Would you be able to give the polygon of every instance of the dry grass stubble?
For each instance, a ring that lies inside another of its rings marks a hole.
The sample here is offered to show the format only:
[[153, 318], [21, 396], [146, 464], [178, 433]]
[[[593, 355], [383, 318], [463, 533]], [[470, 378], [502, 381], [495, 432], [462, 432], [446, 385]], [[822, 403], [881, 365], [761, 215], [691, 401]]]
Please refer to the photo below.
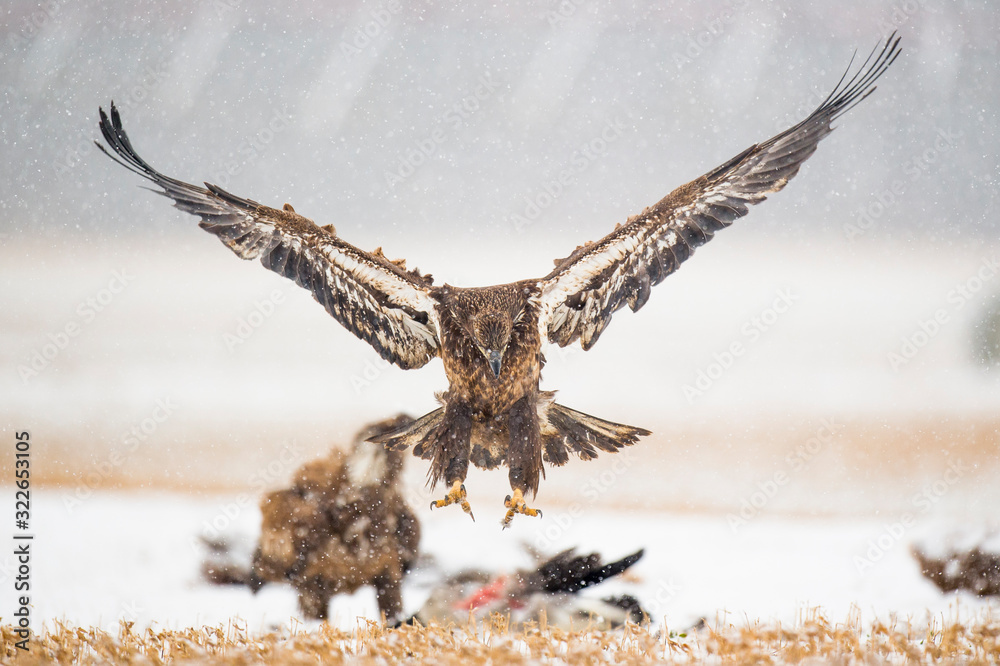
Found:
[[618, 631], [604, 632], [586, 628], [568, 631], [533, 623], [514, 630], [500, 614], [470, 626], [404, 626], [395, 630], [367, 621], [353, 631], [338, 630], [324, 623], [316, 631], [303, 631], [297, 625], [280, 632], [253, 634], [237, 622], [221, 627], [137, 631], [132, 623], [122, 622], [117, 636], [92, 628], [76, 628], [60, 624], [32, 639], [29, 653], [15, 649], [17, 637], [11, 626], [1, 627], [3, 662], [25, 664], [186, 664], [195, 663], [242, 664], [260, 663], [295, 664], [380, 664], [402, 662], [417, 664], [512, 664], [553, 663], [588, 664], [641, 664], [702, 662], [771, 664], [790, 663], [839, 663], [996, 664], [1000, 658], [1000, 623], [987, 616], [971, 621], [933, 621], [924, 625], [894, 620], [863, 625], [857, 615], [835, 624], [814, 610], [791, 627], [761, 623], [739, 627], [732, 625], [706, 627], [685, 636], [631, 624]]

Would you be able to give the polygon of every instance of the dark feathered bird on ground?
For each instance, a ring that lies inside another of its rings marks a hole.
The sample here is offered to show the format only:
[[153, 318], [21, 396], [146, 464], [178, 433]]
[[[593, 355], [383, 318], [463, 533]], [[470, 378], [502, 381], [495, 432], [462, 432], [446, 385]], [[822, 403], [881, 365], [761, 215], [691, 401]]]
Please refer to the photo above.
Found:
[[366, 585], [374, 586], [380, 611], [387, 619], [395, 620], [402, 610], [401, 583], [405, 572], [416, 557], [420, 538], [419, 522], [405, 501], [400, 484], [402, 454], [366, 440], [371, 437], [412, 423], [411, 417], [401, 415], [372, 425], [359, 432], [349, 453], [335, 448], [327, 457], [304, 464], [296, 473], [291, 487], [268, 494], [261, 502], [262, 519], [261, 534], [247, 582], [255, 591], [266, 582], [288, 582], [296, 589], [301, 613], [309, 619], [326, 619], [329, 600], [336, 594], [349, 594]]
[[953, 544], [944, 549], [938, 548], [932, 550], [919, 545], [911, 546], [911, 552], [920, 565], [922, 574], [932, 582], [944, 593], [962, 590], [984, 597], [1000, 597], [1000, 534], [994, 533], [973, 543]]
[[516, 513], [539, 515], [525, 503], [525, 494], [536, 494], [545, 465], [563, 465], [572, 453], [586, 459], [630, 445], [650, 431], [606, 421], [554, 403], [553, 394], [539, 389], [543, 340], [565, 347], [579, 340], [584, 350], [592, 347], [619, 308], [640, 309], [647, 301], [651, 288], [673, 272], [699, 247], [772, 193], [781, 190], [833, 129], [831, 123], [875, 90], [875, 82], [899, 55], [898, 37], [892, 36], [851, 75], [850, 67], [824, 102], [806, 119], [675, 190], [598, 241], [582, 244], [544, 277], [496, 286], [470, 289], [434, 284], [431, 278], [385, 257], [380, 249], [367, 253], [341, 239], [332, 225], [322, 227], [295, 212], [289, 204], [278, 210], [234, 195], [215, 185], [196, 186], [165, 176], [148, 165], [135, 151], [112, 104], [110, 118], [101, 110], [100, 129], [117, 162], [154, 183], [179, 209], [201, 217], [200, 225], [243, 259], [258, 259], [267, 268], [296, 281], [350, 331], [373, 346], [383, 358], [405, 369], [420, 367], [440, 355], [450, 387], [440, 397], [442, 406], [408, 425], [374, 438], [392, 449], [407, 449], [430, 461], [429, 483], [446, 482], [450, 491], [432, 507], [458, 503], [471, 514], [464, 483], [470, 463], [486, 468], [507, 465], [512, 493], [506, 500], [505, 527]]
[[643, 556], [643, 549], [614, 562], [604, 563], [598, 552], [580, 556], [571, 548], [541, 562], [533, 569], [498, 575], [478, 570], [465, 570], [449, 576], [433, 589], [425, 604], [409, 621], [418, 621], [422, 624], [455, 622], [461, 624], [467, 622], [470, 616], [478, 620], [496, 612], [510, 616], [513, 623], [538, 622], [544, 613], [547, 624], [567, 629], [573, 626], [578, 628], [595, 621], [599, 628], [613, 628], [628, 621], [643, 622], [647, 616], [636, 599], [628, 595], [600, 598], [579, 594], [583, 590], [622, 574]]

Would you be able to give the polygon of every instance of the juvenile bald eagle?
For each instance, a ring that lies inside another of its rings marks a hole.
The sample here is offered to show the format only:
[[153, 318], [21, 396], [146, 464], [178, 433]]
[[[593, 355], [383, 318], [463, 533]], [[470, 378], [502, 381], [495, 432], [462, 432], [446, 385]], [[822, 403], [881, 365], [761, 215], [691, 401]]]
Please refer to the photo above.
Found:
[[268, 493], [261, 501], [262, 520], [261, 533], [247, 582], [255, 591], [266, 582], [288, 582], [298, 591], [299, 609], [309, 619], [326, 619], [330, 598], [336, 594], [349, 594], [366, 585], [374, 586], [380, 612], [389, 620], [396, 620], [402, 609], [401, 584], [404, 573], [417, 556], [420, 534], [419, 522], [405, 501], [399, 481], [403, 461], [402, 454], [366, 440], [370, 437], [413, 423], [412, 417], [402, 415], [370, 425], [358, 434], [349, 453], [334, 448], [327, 457], [306, 463], [296, 472], [292, 487]]
[[616, 311], [627, 305], [635, 312], [647, 302], [651, 288], [677, 269], [693, 251], [769, 195], [782, 189], [832, 130], [832, 122], [874, 91], [874, 83], [899, 55], [898, 39], [893, 35], [850, 76], [850, 66], [828, 97], [808, 118], [766, 141], [754, 145], [704, 175], [680, 187], [597, 242], [584, 243], [542, 278], [483, 288], [464, 288], [433, 284], [431, 277], [387, 259], [379, 249], [366, 253], [338, 237], [332, 224], [321, 228], [286, 205], [279, 210], [233, 195], [214, 185], [194, 186], [158, 173], [135, 153], [113, 103], [110, 118], [100, 109], [100, 130], [119, 163], [157, 185], [181, 210], [202, 217], [199, 224], [243, 259], [253, 259], [309, 290], [334, 318], [391, 362], [405, 369], [418, 368], [440, 355], [449, 383], [440, 407], [399, 430], [375, 438], [392, 449], [412, 448], [415, 455], [430, 460], [429, 484], [445, 481], [451, 490], [431, 507], [458, 503], [471, 515], [463, 483], [470, 463], [490, 469], [506, 463], [513, 495], [506, 498], [506, 527], [515, 513], [540, 515], [525, 503], [524, 494], [536, 494], [545, 463], [562, 466], [572, 452], [585, 459], [632, 444], [650, 431], [599, 419], [554, 403], [552, 393], [539, 390], [543, 340], [565, 347], [579, 340], [584, 350], [592, 348]]

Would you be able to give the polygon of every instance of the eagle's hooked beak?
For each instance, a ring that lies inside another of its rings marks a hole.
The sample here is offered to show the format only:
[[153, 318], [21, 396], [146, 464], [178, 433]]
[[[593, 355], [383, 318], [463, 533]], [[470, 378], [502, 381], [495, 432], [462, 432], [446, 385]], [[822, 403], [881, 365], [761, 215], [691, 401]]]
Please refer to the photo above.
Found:
[[495, 378], [499, 379], [501, 368], [502, 356], [501, 352], [493, 350], [488, 350], [487, 353], [488, 361]]

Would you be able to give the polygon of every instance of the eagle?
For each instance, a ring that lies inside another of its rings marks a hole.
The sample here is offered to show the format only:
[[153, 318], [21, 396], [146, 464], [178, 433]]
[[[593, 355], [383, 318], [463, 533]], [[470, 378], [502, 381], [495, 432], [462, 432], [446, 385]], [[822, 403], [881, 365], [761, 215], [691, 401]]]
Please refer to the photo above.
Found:
[[804, 120], [767, 140], [754, 145], [664, 197], [599, 240], [580, 245], [543, 277], [476, 289], [434, 284], [430, 275], [407, 269], [404, 260], [389, 260], [379, 248], [367, 253], [339, 237], [333, 225], [319, 226], [286, 204], [279, 210], [233, 194], [210, 182], [200, 187], [161, 174], [140, 157], [127, 136], [113, 102], [108, 116], [101, 108], [99, 128], [111, 151], [97, 144], [110, 158], [151, 182], [182, 211], [201, 217], [200, 225], [244, 260], [258, 259], [262, 265], [308, 289], [329, 314], [388, 361], [406, 370], [422, 367], [435, 357], [441, 357], [449, 387], [438, 395], [441, 406], [408, 425], [372, 438], [374, 442], [430, 460], [428, 483], [432, 487], [443, 481], [449, 488], [445, 497], [432, 503], [431, 508], [457, 504], [474, 519], [464, 485], [470, 463], [489, 470], [506, 464], [512, 494], [505, 498], [504, 528], [517, 513], [540, 517], [541, 512], [527, 505], [526, 495], [536, 495], [545, 465], [565, 465], [571, 453], [586, 459], [617, 451], [652, 433], [646, 429], [607, 421], [555, 403], [553, 392], [539, 390], [545, 342], [565, 347], [578, 342], [585, 351], [592, 348], [619, 309], [639, 310], [648, 300], [652, 288], [676, 270], [695, 250], [772, 193], [782, 190], [833, 128], [831, 123], [875, 91], [875, 82], [899, 56], [899, 38], [894, 33], [852, 74], [854, 59], [827, 98]]
[[982, 597], [1000, 597], [1000, 535], [995, 530], [992, 534], [958, 533], [954, 535], [950, 544], [917, 543], [911, 546], [910, 551], [920, 566], [922, 574], [944, 593], [964, 590]]
[[300, 612], [308, 619], [326, 620], [330, 598], [336, 594], [350, 594], [366, 584], [374, 587], [380, 612], [390, 621], [397, 620], [402, 610], [401, 583], [405, 573], [417, 557], [420, 537], [419, 521], [403, 497], [401, 478], [403, 454], [367, 440], [371, 437], [403, 427], [414, 420], [409, 416], [400, 415], [368, 426], [357, 433], [349, 453], [334, 447], [327, 457], [309, 462], [298, 469], [290, 487], [269, 493], [261, 501], [261, 533], [246, 582], [254, 592], [268, 582], [289, 582], [297, 591]]

